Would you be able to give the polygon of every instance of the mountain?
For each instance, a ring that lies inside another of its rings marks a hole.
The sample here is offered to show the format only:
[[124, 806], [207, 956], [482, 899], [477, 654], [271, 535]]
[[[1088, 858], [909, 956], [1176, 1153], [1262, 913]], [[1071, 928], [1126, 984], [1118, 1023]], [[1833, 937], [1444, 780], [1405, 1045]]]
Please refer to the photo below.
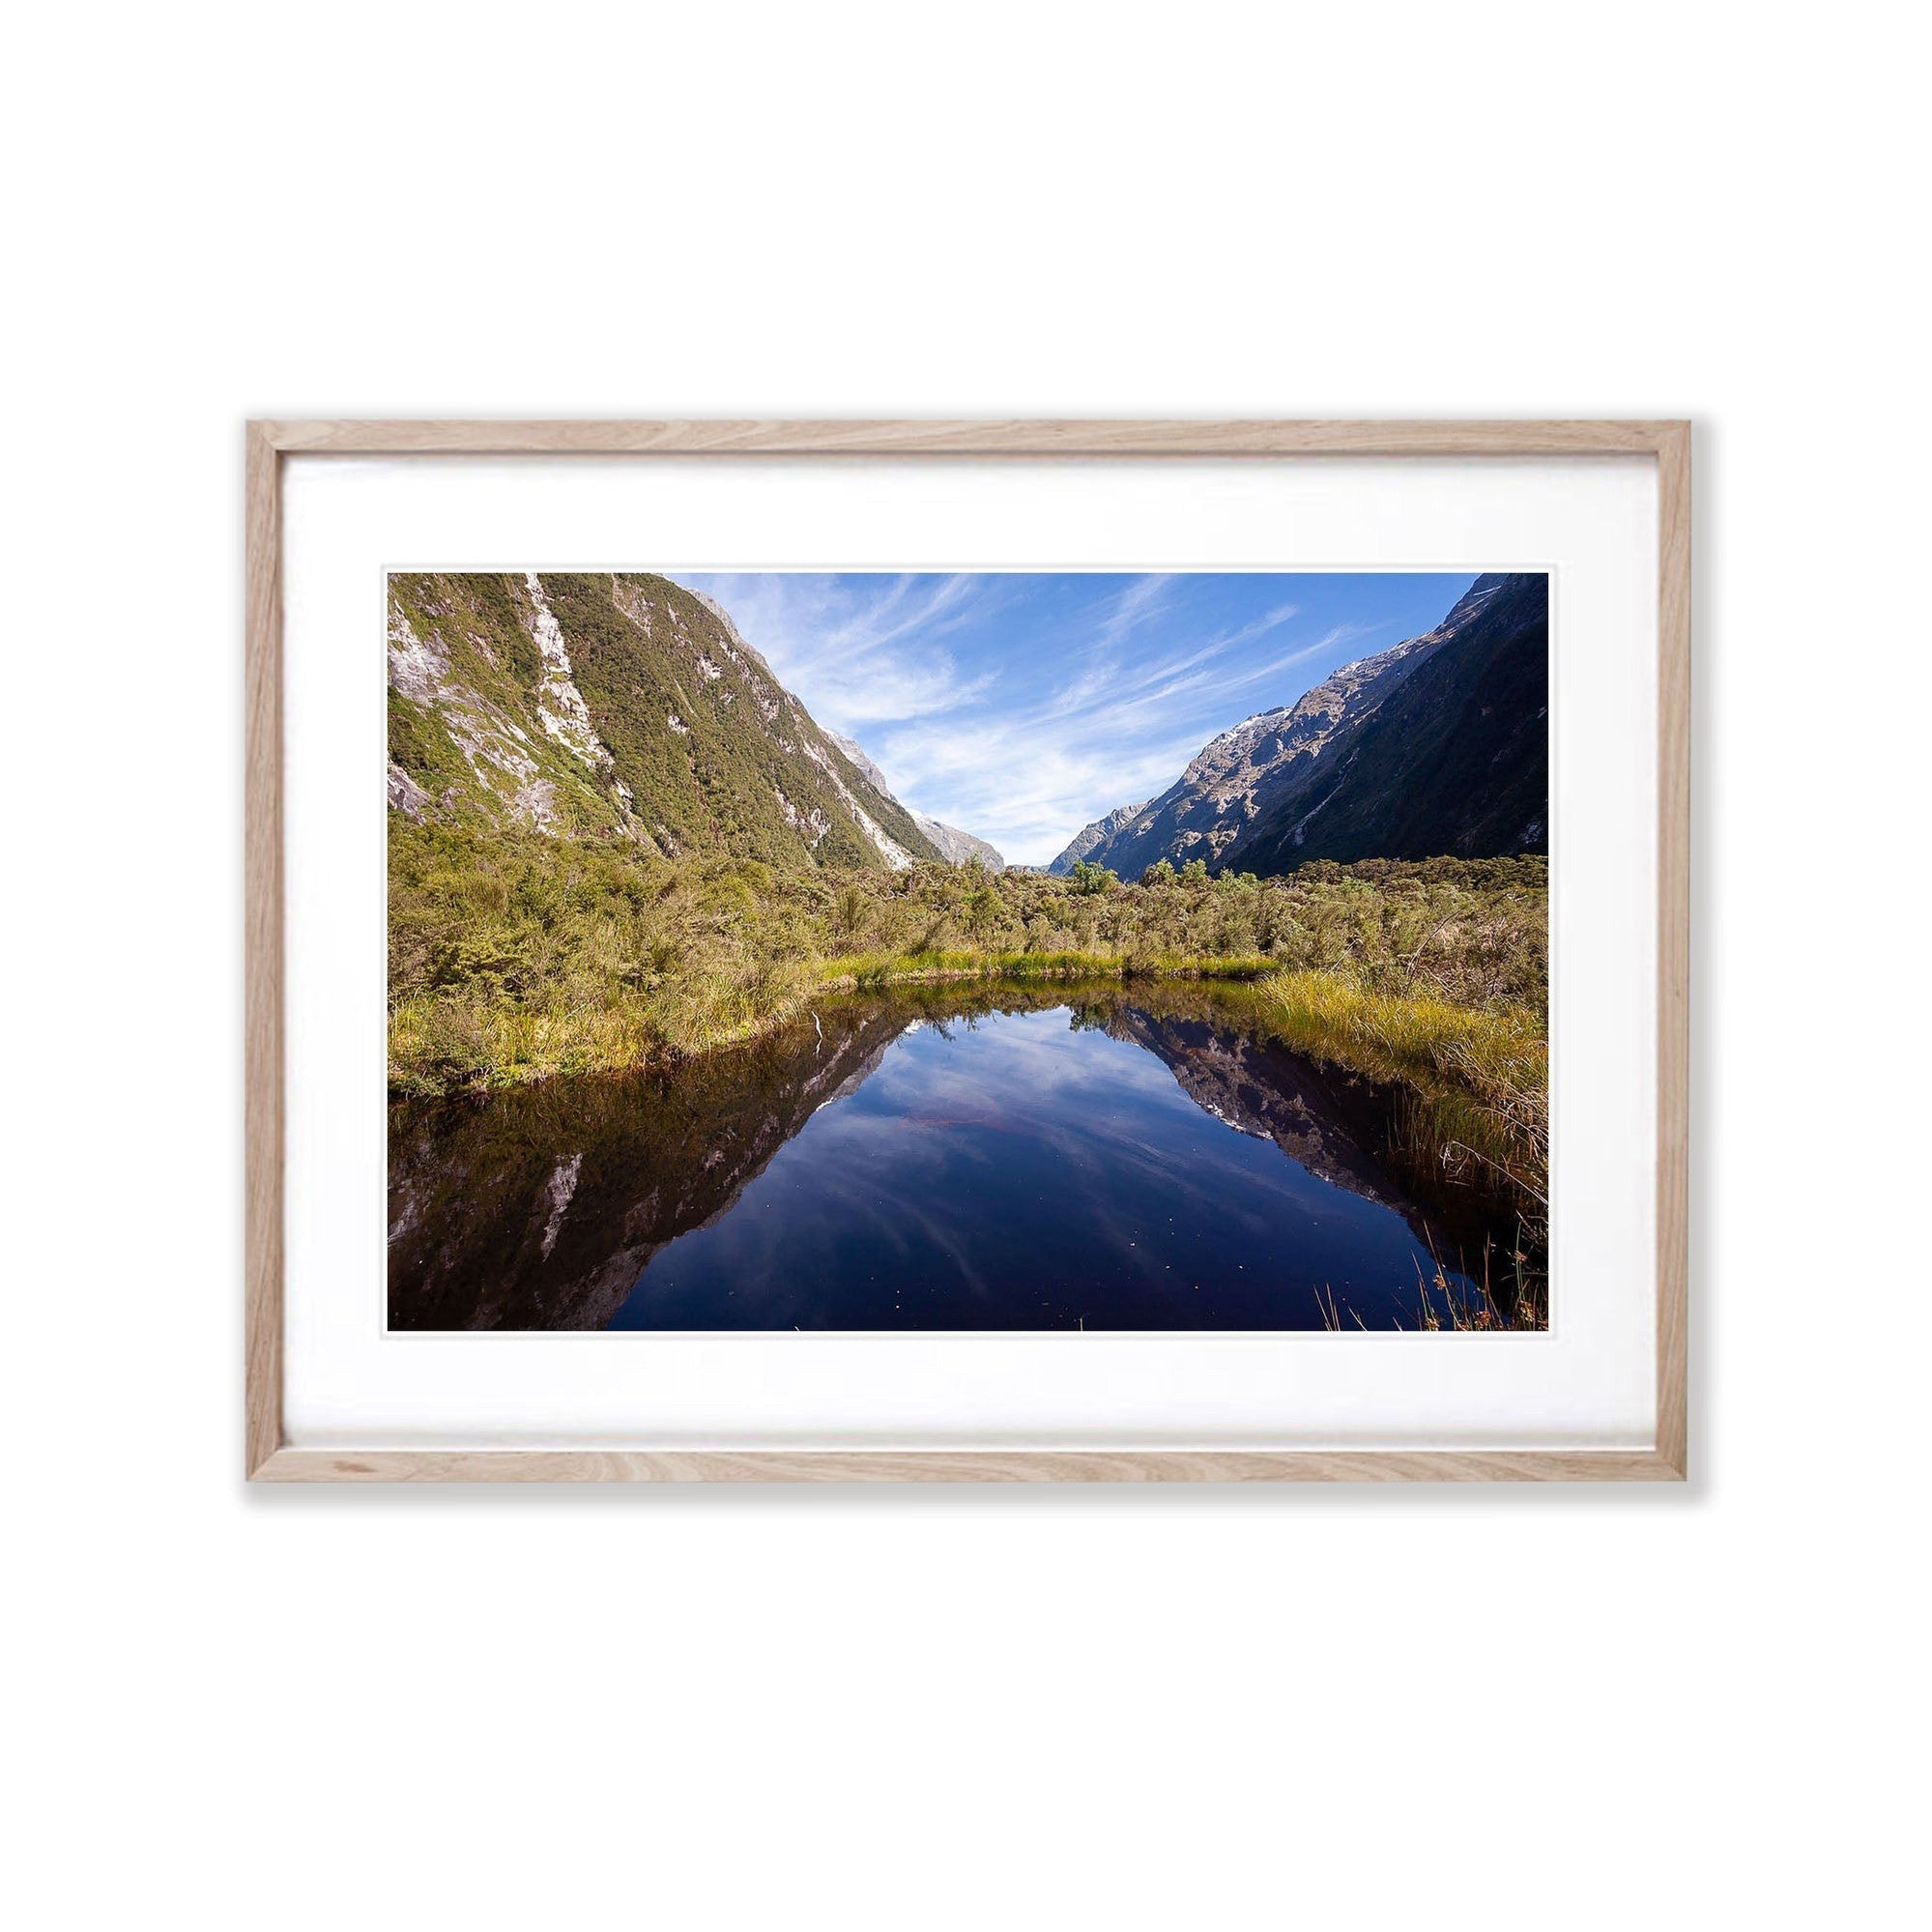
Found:
[[1548, 578], [1537, 573], [1480, 578], [1440, 627], [1448, 635], [1370, 709], [1338, 735], [1319, 761], [1274, 799], [1231, 848], [1225, 864], [1263, 874], [1282, 873], [1311, 859], [1486, 857], [1548, 851]]
[[389, 804], [413, 819], [631, 841], [671, 855], [708, 851], [768, 862], [899, 870], [942, 856], [937, 843], [789, 693], [716, 603], [658, 576], [640, 574], [393, 574], [389, 581]]
[[[996, 872], [1006, 868], [1001, 854], [985, 840], [906, 808], [916, 825], [950, 864], [977, 862]], [[833, 734], [833, 741], [878, 791], [886, 797], [895, 797], [883, 774], [855, 740]]]
[[992, 871], [1002, 871], [1006, 868], [1003, 856], [991, 843], [914, 812], [913, 821], [951, 864], [977, 863]]
[[1412, 668], [1417, 658], [1443, 641], [1444, 627], [1339, 670], [1293, 704], [1252, 716], [1205, 745], [1171, 788], [1139, 807], [1121, 808], [1078, 834], [1050, 869], [1064, 873], [1081, 857], [1132, 877], [1164, 856], [1176, 865], [1198, 855], [1213, 865], [1299, 766], [1306, 768], [1346, 725], [1370, 709]]
[[854, 739], [838, 734], [830, 734], [832, 740], [864, 776], [871, 785], [883, 795], [892, 796], [890, 787], [882, 772]]
[[1044, 870], [1050, 874], [1066, 874], [1077, 861], [1086, 858], [1124, 830], [1155, 800], [1122, 807], [1082, 829]]
[[1177, 866], [1198, 856], [1214, 867], [1279, 875], [1314, 858], [1484, 856], [1546, 850], [1547, 578], [1540, 573], [1481, 576], [1432, 631], [1342, 668], [1290, 706], [1257, 714], [1209, 742], [1169, 789], [1139, 808], [1125, 808], [1083, 829], [1049, 868], [1063, 873], [1081, 856], [1130, 878], [1163, 857]]

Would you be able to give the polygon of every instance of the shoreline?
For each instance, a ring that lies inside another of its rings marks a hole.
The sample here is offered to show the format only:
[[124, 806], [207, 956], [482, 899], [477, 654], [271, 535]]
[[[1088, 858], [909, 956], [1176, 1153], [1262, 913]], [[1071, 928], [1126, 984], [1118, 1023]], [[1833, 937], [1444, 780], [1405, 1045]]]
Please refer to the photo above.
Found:
[[583, 1045], [587, 1028], [570, 1026], [580, 1017], [505, 1012], [500, 1020], [576, 1031], [578, 1038], [554, 1043], [559, 1051], [542, 1057], [519, 1057], [440, 1080], [417, 1067], [399, 1064], [395, 1050], [398, 1015], [389, 1015], [387, 1092], [390, 1101], [515, 1089], [565, 1075], [635, 1071], [684, 1064], [751, 1042], [792, 1022], [820, 995], [859, 995], [904, 985], [967, 984], [992, 980], [1049, 981], [1168, 979], [1255, 984], [1283, 970], [1278, 962], [1251, 956], [1139, 959], [1114, 954], [949, 953], [839, 956], [822, 963], [823, 970], [783, 995], [764, 1011], [710, 1030], [702, 1042], [691, 1046], [650, 1041], [642, 1052], [601, 1051]]
[[1527, 1009], [1485, 1010], [1425, 994], [1372, 992], [1344, 972], [1292, 967], [1255, 956], [1138, 958], [1116, 954], [947, 953], [837, 956], [773, 996], [762, 1010], [713, 1023], [691, 1044], [639, 1032], [620, 1013], [616, 1038], [609, 1031], [610, 1015], [507, 1013], [497, 1017], [516, 1034], [509, 1053], [451, 1078], [389, 1061], [389, 1101], [429, 1100], [531, 1087], [560, 1077], [671, 1069], [749, 1045], [793, 1023], [821, 996], [859, 997], [900, 987], [1015, 983], [1212, 982], [1248, 989], [1250, 1015], [1263, 1034], [1317, 1062], [1404, 1089], [1416, 1102], [1415, 1135], [1450, 1162], [1473, 1163], [1507, 1182], [1530, 1206], [1545, 1205], [1547, 1179], [1547, 1042], [1544, 1022]]

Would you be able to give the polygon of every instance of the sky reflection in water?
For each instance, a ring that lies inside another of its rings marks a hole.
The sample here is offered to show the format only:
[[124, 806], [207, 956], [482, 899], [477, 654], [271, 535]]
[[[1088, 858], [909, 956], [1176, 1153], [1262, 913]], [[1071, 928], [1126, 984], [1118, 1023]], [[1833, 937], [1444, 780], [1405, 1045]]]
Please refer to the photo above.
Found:
[[611, 1323], [618, 1328], [1010, 1329], [1042, 1327], [1320, 1329], [1328, 1295], [1346, 1324], [1413, 1326], [1435, 1262], [1396, 1205], [1397, 1189], [1333, 1121], [1318, 1124], [1372, 1198], [1312, 1172], [1271, 1139], [1236, 1126], [1255, 1065], [1206, 1082], [1204, 1104], [1184, 1091], [1174, 1071], [1215, 1048], [1167, 1037], [1174, 1064], [1132, 1039], [1112, 1037], [1060, 1008], [940, 1024], [913, 1022], [855, 1091], [822, 1105], [713, 1224], [679, 1234], [649, 1258]]

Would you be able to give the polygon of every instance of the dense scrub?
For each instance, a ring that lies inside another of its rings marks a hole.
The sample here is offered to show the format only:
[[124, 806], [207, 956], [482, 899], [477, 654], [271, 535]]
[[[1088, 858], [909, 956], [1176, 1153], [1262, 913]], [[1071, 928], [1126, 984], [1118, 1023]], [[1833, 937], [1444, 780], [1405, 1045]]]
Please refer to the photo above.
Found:
[[1313, 865], [1282, 880], [1194, 875], [1125, 885], [1093, 871], [1071, 879], [930, 864], [900, 874], [777, 869], [750, 859], [666, 860], [625, 846], [413, 823], [397, 815], [390, 819], [389, 957], [391, 1087], [402, 1093], [514, 1083], [559, 1071], [627, 1065], [691, 1053], [760, 1031], [825, 986], [952, 975], [1215, 973], [1248, 978], [1284, 968], [1322, 973], [1366, 993], [1528, 1014], [1540, 1029], [1547, 969], [1543, 860]]

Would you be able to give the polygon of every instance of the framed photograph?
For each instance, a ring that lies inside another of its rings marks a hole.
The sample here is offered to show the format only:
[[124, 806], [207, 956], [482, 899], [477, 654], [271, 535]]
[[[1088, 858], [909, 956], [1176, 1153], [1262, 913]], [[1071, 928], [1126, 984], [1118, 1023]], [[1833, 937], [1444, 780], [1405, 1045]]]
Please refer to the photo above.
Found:
[[1680, 1480], [1686, 1472], [1689, 431], [1685, 422], [261, 422], [247, 426], [248, 932], [246, 1474], [259, 1481]]

